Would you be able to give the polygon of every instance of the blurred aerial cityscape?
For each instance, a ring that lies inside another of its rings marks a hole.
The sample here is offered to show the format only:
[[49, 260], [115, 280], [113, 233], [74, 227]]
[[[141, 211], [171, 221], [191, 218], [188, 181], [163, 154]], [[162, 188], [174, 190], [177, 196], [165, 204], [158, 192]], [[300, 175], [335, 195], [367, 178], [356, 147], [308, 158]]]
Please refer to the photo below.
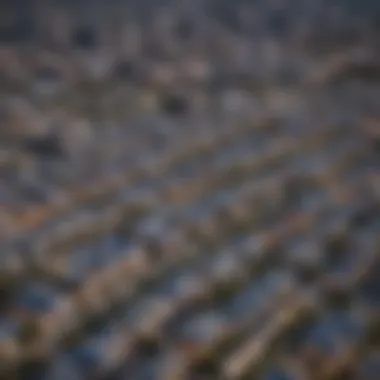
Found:
[[379, 380], [380, 375], [380, 0], [1, 0], [0, 5], [0, 380]]

